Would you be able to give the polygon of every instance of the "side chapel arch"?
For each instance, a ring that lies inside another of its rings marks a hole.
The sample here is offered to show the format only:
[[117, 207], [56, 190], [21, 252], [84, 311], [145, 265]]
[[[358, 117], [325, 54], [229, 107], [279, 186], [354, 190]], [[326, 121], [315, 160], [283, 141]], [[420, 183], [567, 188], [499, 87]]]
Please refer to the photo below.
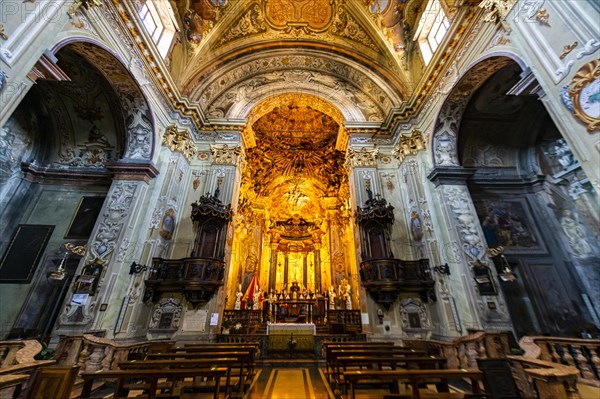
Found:
[[97, 68], [110, 84], [119, 99], [125, 125], [125, 146], [121, 161], [130, 162], [150, 162], [153, 157], [157, 143], [154, 128], [155, 124], [149, 103], [141, 88], [140, 84], [128, 69], [142, 71], [141, 61], [134, 56], [129, 66], [116, 54], [101, 43], [87, 38], [75, 38], [71, 37], [55, 45], [53, 49], [54, 54], [64, 49], [69, 49], [77, 53]]
[[460, 120], [470, 99], [475, 92], [486, 80], [503, 67], [516, 60], [508, 56], [503, 55], [501, 56], [492, 56], [479, 61], [470, 68], [459, 80], [454, 86], [444, 102], [438, 114], [431, 137], [430, 148], [432, 148], [432, 163], [434, 167], [459, 167], [459, 162], [457, 142], [457, 138], [460, 127]]

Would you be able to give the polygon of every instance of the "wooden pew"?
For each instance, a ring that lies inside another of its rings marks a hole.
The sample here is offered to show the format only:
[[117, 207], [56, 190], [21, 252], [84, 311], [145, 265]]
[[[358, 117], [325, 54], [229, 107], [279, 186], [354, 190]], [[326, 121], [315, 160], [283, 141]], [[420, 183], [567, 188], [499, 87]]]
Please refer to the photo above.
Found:
[[237, 358], [204, 358], [202, 359], [177, 359], [155, 360], [136, 361], [136, 360], [121, 362], [117, 363], [120, 370], [137, 370], [160, 369], [174, 369], [178, 368], [191, 369], [212, 369], [218, 367], [226, 367], [227, 371], [225, 385], [225, 391], [227, 396], [231, 395], [231, 370], [240, 366], [240, 360]]
[[146, 360], [201, 359], [232, 358], [236, 358], [239, 362], [240, 367], [239, 376], [239, 388], [241, 393], [244, 394], [246, 381], [251, 379], [254, 374], [254, 369], [255, 363], [253, 350], [231, 350], [227, 351], [213, 352], [207, 351], [181, 352], [147, 354]]
[[214, 378], [215, 380], [213, 399], [219, 399], [221, 378], [226, 377], [228, 368], [222, 367], [211, 369], [183, 369], [179, 368], [169, 369], [135, 370], [103, 370], [95, 372], [85, 372], [80, 375], [84, 382], [80, 399], [89, 399], [91, 394], [93, 382], [97, 379], [110, 380], [117, 380], [114, 399], [119, 399], [127, 396], [118, 396], [124, 394], [124, 379], [140, 380], [145, 382], [137, 388], [133, 387], [131, 389], [142, 389], [146, 391], [148, 399], [153, 399], [157, 396], [158, 384], [158, 380], [165, 378], [172, 381], [171, 388], [171, 397], [178, 397], [181, 387], [177, 387], [177, 381], [186, 378], [197, 378], [201, 377]]
[[336, 369], [333, 376], [333, 380], [340, 386], [344, 385], [344, 393], [347, 393], [347, 383], [343, 379], [343, 373], [352, 369], [367, 370], [384, 370], [389, 369], [393, 370], [404, 369], [447, 369], [447, 359], [430, 356], [413, 357], [389, 356], [348, 356], [346, 357], [338, 357], [336, 361]]
[[9, 391], [13, 391], [10, 393], [10, 397], [15, 398], [20, 396], [23, 384], [29, 381], [30, 375], [26, 374], [10, 374], [6, 375], [0, 375], [0, 397], [4, 398], [8, 398]]
[[375, 348], [371, 349], [359, 348], [337, 349], [332, 349], [326, 358], [326, 370], [325, 372], [328, 378], [329, 382], [331, 382], [331, 376], [337, 368], [336, 361], [337, 358], [343, 356], [345, 357], [350, 356], [381, 356], [379, 357], [394, 356], [402, 357], [405, 356], [425, 356], [425, 352], [402, 347], [389, 347], [387, 348]]
[[325, 342], [322, 344], [324, 357], [327, 358], [328, 354], [333, 350], [346, 349], [383, 349], [395, 346], [393, 342], [360, 342], [347, 342], [343, 343], [335, 342]]
[[29, 389], [34, 376], [41, 369], [55, 364], [56, 360], [40, 360], [24, 363], [20, 363], [14, 364], [0, 368], [0, 390], [1, 391], [0, 397], [5, 397], [8, 391], [12, 390], [16, 398], [23, 389]]
[[[344, 378], [350, 385], [350, 392], [349, 399], [355, 399], [356, 387], [361, 381], [371, 381], [375, 380], [382, 383], [386, 382], [393, 383], [396, 388], [399, 382], [407, 382], [411, 386], [412, 392], [410, 397], [413, 399], [421, 399], [422, 397], [418, 385], [432, 380], [439, 381], [446, 381], [451, 378], [461, 379], [466, 378], [471, 380], [472, 389], [474, 394], [481, 394], [479, 382], [483, 379], [483, 373], [478, 370], [452, 369], [445, 369], [443, 370], [361, 370], [347, 371], [343, 373]], [[439, 393], [425, 396], [432, 399], [443, 398], [448, 398], [453, 396], [446, 393]]]

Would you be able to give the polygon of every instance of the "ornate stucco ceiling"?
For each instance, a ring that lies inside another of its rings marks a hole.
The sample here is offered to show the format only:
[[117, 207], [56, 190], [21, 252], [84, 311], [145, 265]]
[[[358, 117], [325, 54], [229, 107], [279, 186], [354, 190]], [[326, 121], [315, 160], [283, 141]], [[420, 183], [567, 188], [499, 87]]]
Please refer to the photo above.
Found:
[[178, 0], [176, 7], [185, 30], [182, 41], [173, 52], [171, 63], [172, 73], [183, 93], [191, 102], [197, 102], [208, 120], [238, 120], [248, 118], [256, 105], [270, 98], [296, 93], [318, 97], [332, 104], [343, 116], [344, 121], [357, 122], [382, 122], [393, 108], [398, 107], [409, 97], [422, 71], [420, 57], [411, 56], [413, 44], [411, 34], [426, 0], [254, 0], [248, 1], [216, 0]]
[[259, 205], [268, 210], [268, 217], [273, 220], [285, 220], [298, 214], [310, 221], [324, 218], [326, 210], [330, 204], [339, 207], [347, 193], [347, 179], [344, 167], [344, 152], [335, 149], [340, 124], [331, 117], [301, 101], [299, 103], [289, 98], [290, 104], [281, 104], [257, 119], [253, 126], [256, 137], [256, 146], [246, 150], [246, 164], [244, 168], [241, 201]]

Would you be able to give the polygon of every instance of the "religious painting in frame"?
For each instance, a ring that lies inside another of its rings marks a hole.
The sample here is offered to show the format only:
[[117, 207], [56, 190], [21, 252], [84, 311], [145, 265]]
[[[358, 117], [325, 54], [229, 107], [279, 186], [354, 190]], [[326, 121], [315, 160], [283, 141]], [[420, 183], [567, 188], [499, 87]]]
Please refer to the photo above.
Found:
[[30, 283], [48, 242], [54, 229], [55, 225], [38, 225], [20, 224], [17, 228], [0, 262], [0, 283], [26, 284]]
[[64, 238], [69, 239], [88, 239], [90, 236], [94, 227], [105, 200], [105, 196], [85, 196], [81, 198], [76, 211], [70, 223]]
[[497, 200], [485, 199], [474, 199], [476, 209], [488, 247], [493, 248], [500, 246], [505, 247], [505, 253], [509, 253], [518, 251], [525, 253], [545, 253], [546, 249], [542, 241], [534, 223], [525, 199], [523, 198], [518, 198], [514, 199], [501, 199]]

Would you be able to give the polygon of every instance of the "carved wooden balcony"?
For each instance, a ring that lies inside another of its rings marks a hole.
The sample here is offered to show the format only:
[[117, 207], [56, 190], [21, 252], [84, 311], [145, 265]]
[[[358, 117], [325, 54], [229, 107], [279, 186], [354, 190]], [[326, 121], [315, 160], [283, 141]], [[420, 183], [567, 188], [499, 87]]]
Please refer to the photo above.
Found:
[[377, 303], [388, 309], [401, 293], [414, 293], [419, 294], [422, 300], [434, 299], [434, 294], [433, 287], [435, 283], [431, 275], [428, 258], [414, 261], [407, 261], [396, 259], [372, 259], [361, 262], [360, 268], [361, 282], [367, 291]]
[[144, 296], [144, 301], [151, 300], [155, 303], [163, 293], [182, 293], [186, 299], [195, 307], [207, 303], [223, 284], [225, 265], [223, 261], [217, 259], [207, 258], [194, 258], [172, 259], [153, 258], [152, 268], [149, 277], [145, 282], [146, 290]]

